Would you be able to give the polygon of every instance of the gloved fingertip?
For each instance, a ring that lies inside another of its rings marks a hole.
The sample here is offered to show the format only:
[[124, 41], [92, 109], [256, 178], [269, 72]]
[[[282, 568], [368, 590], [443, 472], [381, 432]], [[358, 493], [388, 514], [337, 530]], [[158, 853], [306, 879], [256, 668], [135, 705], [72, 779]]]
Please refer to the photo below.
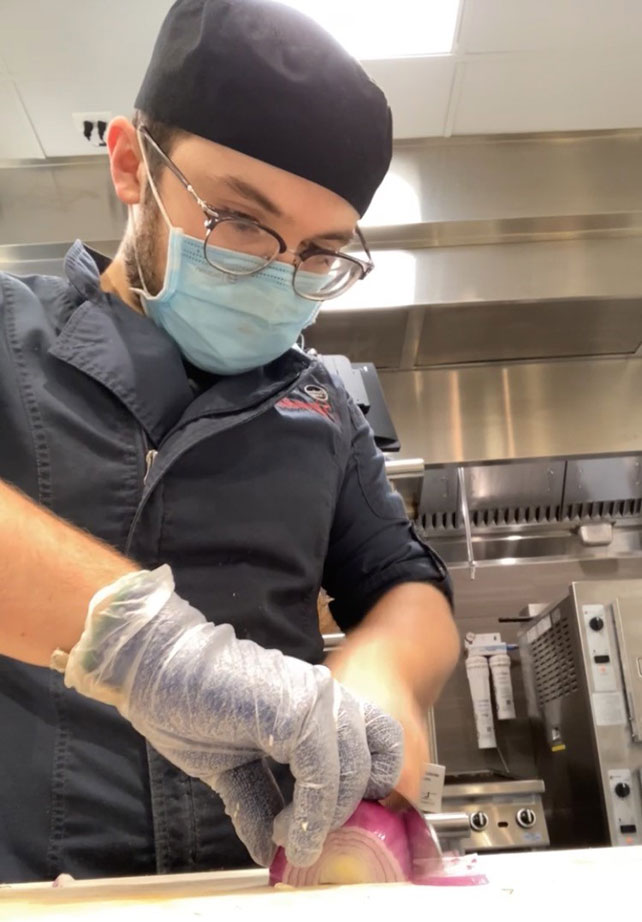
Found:
[[274, 778], [265, 760], [259, 759], [226, 771], [211, 782], [211, 786], [222, 798], [226, 812], [231, 819], [240, 840], [244, 843], [253, 861], [262, 866], [268, 867], [276, 854], [276, 845], [273, 839], [274, 818], [283, 810], [283, 798]]
[[309, 867], [317, 861], [321, 853], [325, 838], [317, 825], [304, 828], [302, 823], [297, 830], [294, 825], [294, 805], [290, 802], [275, 819], [273, 830], [273, 839], [276, 844], [284, 848], [287, 860], [295, 867]]
[[298, 847], [294, 847], [286, 845], [285, 850], [286, 857], [289, 863], [295, 867], [306, 868], [314, 865], [321, 855], [322, 848], [308, 849]]
[[292, 821], [293, 807], [291, 803], [284, 807], [281, 811], [275, 818], [273, 826], [272, 837], [277, 846], [281, 846], [285, 848], [288, 842], [290, 826]]
[[263, 842], [254, 844], [252, 848], [247, 848], [254, 863], [262, 867], [269, 868], [275, 857], [277, 849], [277, 845], [271, 840], [267, 839]]
[[378, 801], [387, 797], [394, 788], [397, 778], [393, 780], [372, 778], [367, 787], [364, 796], [364, 800], [373, 800]]

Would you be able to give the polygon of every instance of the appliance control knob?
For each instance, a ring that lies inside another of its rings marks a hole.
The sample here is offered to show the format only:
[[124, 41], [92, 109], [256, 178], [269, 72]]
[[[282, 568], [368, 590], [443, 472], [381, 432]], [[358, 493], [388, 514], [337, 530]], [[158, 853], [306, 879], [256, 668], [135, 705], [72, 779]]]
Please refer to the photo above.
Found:
[[516, 820], [519, 826], [525, 829], [531, 828], [536, 822], [536, 814], [532, 809], [528, 808], [519, 809], [516, 815]]
[[595, 616], [590, 619], [589, 623], [589, 627], [594, 631], [598, 632], [602, 630], [604, 626], [604, 622], [602, 618], [598, 616]]
[[470, 815], [470, 825], [473, 830], [478, 832], [483, 831], [487, 827], [489, 820], [487, 814], [480, 811]]
[[614, 790], [616, 795], [621, 798], [627, 798], [631, 792], [630, 786], [625, 782], [618, 782], [615, 786]]

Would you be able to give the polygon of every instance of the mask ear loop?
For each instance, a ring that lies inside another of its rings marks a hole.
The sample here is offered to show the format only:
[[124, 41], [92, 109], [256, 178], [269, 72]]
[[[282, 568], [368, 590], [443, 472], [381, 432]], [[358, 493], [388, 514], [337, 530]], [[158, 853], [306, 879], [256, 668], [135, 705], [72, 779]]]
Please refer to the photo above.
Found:
[[[146, 310], [146, 299], [150, 299], [154, 297], [149, 291], [146, 284], [139, 259], [137, 240], [136, 221], [133, 205], [129, 205], [129, 212], [132, 222], [134, 232], [133, 235], [133, 242], [134, 256], [139, 278], [142, 284], [142, 289], [132, 288], [131, 290], [140, 297], [143, 308]], [[142, 157], [146, 170], [148, 183], [160, 211], [170, 231], [172, 227], [168, 214], [160, 197], [155, 183], [152, 178], [143, 137], [140, 129], [137, 129], [137, 135]]]

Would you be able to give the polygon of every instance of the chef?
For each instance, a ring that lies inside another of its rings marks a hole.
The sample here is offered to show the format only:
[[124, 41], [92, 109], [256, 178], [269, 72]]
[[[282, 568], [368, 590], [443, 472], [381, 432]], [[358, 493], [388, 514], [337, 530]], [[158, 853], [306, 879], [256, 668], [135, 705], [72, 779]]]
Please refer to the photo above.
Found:
[[[373, 268], [358, 222], [390, 165], [392, 120], [385, 98], [360, 67], [330, 36], [304, 16], [269, 0], [177, 0], [164, 22], [135, 104], [135, 119], [115, 118], [107, 136], [113, 189], [129, 213], [123, 238], [113, 261], [76, 241], [66, 255], [65, 278], [0, 275], [0, 727], [0, 881], [202, 870], [270, 862], [277, 844], [300, 866], [314, 862], [330, 829], [342, 824], [362, 797], [383, 798], [393, 788], [416, 798], [427, 749], [422, 714], [436, 698], [459, 655], [446, 570], [437, 555], [419, 539], [388, 483], [370, 428], [340, 384], [295, 344], [323, 303], [343, 293]], [[324, 668], [316, 605], [320, 586], [332, 597], [332, 615], [349, 636], [344, 648]]]

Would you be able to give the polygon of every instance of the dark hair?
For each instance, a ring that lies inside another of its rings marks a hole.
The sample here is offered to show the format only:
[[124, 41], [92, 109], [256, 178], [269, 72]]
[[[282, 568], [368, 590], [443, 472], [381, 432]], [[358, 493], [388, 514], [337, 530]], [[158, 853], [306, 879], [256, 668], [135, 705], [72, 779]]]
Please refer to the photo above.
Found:
[[[161, 149], [167, 156], [171, 156], [171, 152], [176, 142], [182, 137], [189, 135], [185, 130], [155, 119], [140, 110], [135, 110], [132, 119], [132, 123], [136, 129], [145, 127]], [[152, 146], [148, 144], [146, 148], [146, 153], [148, 157], [153, 181], [157, 179], [163, 166], [163, 162]]]

